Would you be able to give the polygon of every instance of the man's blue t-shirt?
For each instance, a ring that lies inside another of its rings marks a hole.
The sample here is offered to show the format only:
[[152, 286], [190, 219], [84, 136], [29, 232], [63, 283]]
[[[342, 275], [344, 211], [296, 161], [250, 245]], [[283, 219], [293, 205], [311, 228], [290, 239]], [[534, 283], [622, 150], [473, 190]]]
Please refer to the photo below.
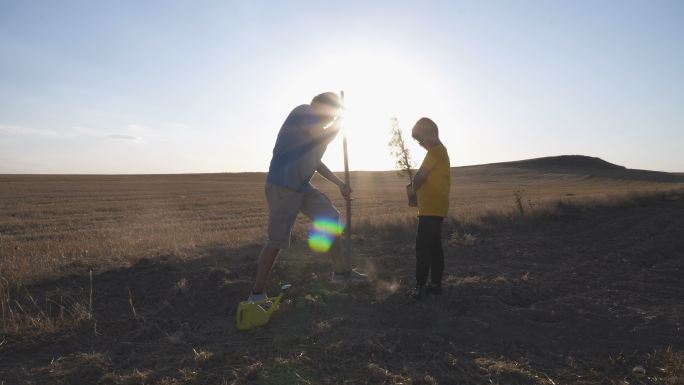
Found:
[[288, 116], [280, 129], [273, 152], [273, 156], [271, 161], [267, 178], [268, 183], [285, 187], [301, 192], [305, 192], [311, 189], [310, 180], [316, 170], [329, 142], [333, 139], [337, 132], [332, 130], [323, 130], [323, 125], [329, 123], [316, 113], [311, 105], [299, 105]]

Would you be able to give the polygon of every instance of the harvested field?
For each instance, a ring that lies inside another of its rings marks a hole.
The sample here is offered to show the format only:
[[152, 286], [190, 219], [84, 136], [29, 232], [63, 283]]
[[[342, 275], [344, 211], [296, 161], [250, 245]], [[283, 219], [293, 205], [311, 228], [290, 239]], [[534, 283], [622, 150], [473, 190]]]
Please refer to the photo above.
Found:
[[[684, 280], [684, 198], [681, 175], [622, 169], [587, 158], [570, 157], [453, 169], [452, 216], [445, 226], [447, 289], [443, 296], [416, 303], [404, 295], [414, 282], [413, 215], [402, 194], [404, 180], [393, 173], [354, 172], [352, 182], [355, 188], [353, 246], [355, 261], [376, 278], [370, 287], [340, 288], [329, 285], [328, 259], [307, 249], [304, 239], [306, 220], [298, 224], [292, 248], [281, 255], [272, 277], [271, 293], [280, 281], [294, 284], [288, 300], [266, 328], [240, 333], [234, 326], [235, 308], [250, 289], [266, 219], [262, 174], [223, 174], [131, 176], [0, 176], [0, 300], [3, 308], [0, 335], [0, 383], [11, 384], [346, 384], [680, 384], [684, 375]], [[315, 182], [342, 208], [342, 200], [322, 181]]]

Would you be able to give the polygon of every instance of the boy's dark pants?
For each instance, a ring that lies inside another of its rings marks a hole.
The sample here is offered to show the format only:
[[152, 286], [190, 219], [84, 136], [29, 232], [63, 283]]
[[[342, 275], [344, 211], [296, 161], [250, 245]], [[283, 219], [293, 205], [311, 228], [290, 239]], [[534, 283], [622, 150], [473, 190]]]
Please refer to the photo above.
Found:
[[428, 274], [430, 272], [432, 284], [441, 284], [444, 268], [444, 256], [442, 246], [441, 231], [442, 223], [444, 218], [437, 216], [418, 216], [418, 226], [416, 240], [416, 277], [417, 285], [421, 286], [426, 285]]

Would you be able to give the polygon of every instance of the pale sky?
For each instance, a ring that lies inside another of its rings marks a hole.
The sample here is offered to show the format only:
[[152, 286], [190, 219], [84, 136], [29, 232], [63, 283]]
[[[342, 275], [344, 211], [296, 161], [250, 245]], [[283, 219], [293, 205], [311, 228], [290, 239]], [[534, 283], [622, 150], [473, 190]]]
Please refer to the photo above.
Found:
[[[346, 121], [352, 170], [385, 170], [394, 168], [388, 146], [390, 116], [397, 116], [407, 134], [415, 120], [425, 115], [436, 121], [454, 166], [567, 154], [591, 155], [632, 168], [684, 172], [684, 1], [411, 1], [359, 2], [287, 1], [0, 1], [0, 173], [161, 173], [267, 171], [278, 130], [290, 110], [321, 92], [346, 90], [348, 114]], [[331, 143], [324, 160], [334, 170], [342, 169], [341, 137]], [[425, 152], [412, 142], [413, 157], [419, 162]]]

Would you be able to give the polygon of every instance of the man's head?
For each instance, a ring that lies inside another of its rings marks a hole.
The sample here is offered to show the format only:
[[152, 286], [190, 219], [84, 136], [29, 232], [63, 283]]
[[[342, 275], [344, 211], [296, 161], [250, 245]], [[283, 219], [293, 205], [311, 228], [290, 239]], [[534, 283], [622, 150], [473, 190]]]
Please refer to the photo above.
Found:
[[422, 117], [417, 121], [412, 130], [412, 137], [417, 140], [421, 147], [428, 149], [433, 146], [439, 143], [439, 134], [437, 125], [430, 119], [426, 117]]
[[314, 97], [311, 102], [311, 106], [313, 107], [317, 114], [325, 118], [329, 118], [331, 119], [337, 115], [342, 106], [340, 98], [336, 93], [332, 92], [325, 92]]

